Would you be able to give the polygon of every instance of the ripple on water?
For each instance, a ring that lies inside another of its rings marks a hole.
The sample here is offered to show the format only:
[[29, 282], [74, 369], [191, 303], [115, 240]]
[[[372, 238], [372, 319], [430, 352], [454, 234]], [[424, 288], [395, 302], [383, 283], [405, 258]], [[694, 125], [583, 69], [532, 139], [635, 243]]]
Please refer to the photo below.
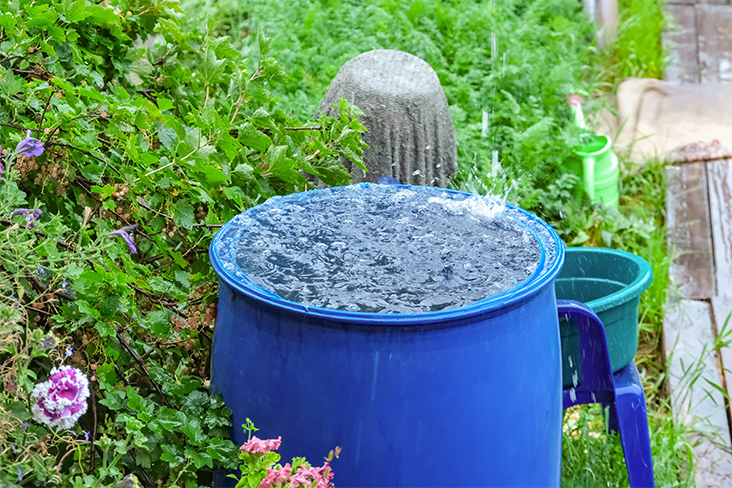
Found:
[[412, 313], [444, 310], [462, 307], [511, 288], [528, 277], [535, 269], [540, 257], [540, 248], [534, 236], [504, 212], [505, 205], [496, 199], [477, 197], [456, 200], [446, 193], [429, 199], [412, 190], [389, 185], [372, 185], [367, 192], [356, 186], [334, 192], [322, 191], [307, 193], [297, 199], [277, 200], [260, 209], [255, 219], [243, 219], [244, 229], [235, 240], [220, 241], [217, 250], [234, 246], [233, 255], [237, 267], [257, 285], [283, 298], [305, 305], [352, 311], [387, 313]]

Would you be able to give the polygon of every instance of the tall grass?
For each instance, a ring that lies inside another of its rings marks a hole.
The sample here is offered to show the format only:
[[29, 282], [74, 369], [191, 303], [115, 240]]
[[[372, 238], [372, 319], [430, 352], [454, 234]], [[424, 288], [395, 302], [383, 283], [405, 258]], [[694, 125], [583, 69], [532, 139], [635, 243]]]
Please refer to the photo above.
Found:
[[620, 23], [617, 40], [609, 47], [606, 64], [609, 68], [607, 73], [613, 86], [626, 77], [651, 78], [662, 79], [665, 70], [669, 62], [669, 54], [662, 41], [662, 33], [668, 24], [663, 15], [664, 0], [619, 0]]
[[[630, 486], [620, 438], [616, 433], [606, 433], [603, 421], [603, 414], [600, 404], [583, 406], [574, 407], [565, 411], [565, 417], [562, 448], [562, 488], [576, 488], [603, 487], [622, 488]], [[690, 428], [678, 422], [671, 416], [649, 410], [649, 422], [654, 474], [657, 488], [676, 487], [683, 488], [695, 486], [693, 467], [692, 449], [685, 436], [691, 432]]]

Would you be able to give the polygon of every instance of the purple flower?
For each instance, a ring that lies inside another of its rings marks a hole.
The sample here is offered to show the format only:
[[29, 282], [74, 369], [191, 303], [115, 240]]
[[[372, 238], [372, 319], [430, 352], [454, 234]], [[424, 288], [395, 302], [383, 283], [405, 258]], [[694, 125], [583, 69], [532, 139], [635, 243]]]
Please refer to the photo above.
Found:
[[21, 424], [21, 428], [25, 430], [29, 427], [29, 423], [28, 422], [24, 422]]
[[17, 471], [17, 482], [21, 482], [22, 480], [22, 471], [20, 467], [16, 467]]
[[26, 209], [20, 208], [22, 209], [18, 209], [11, 213], [11, 217], [19, 215], [25, 215], [25, 221], [29, 224], [28, 229], [34, 229], [35, 227], [34, 221], [35, 223], [43, 212], [39, 209]]
[[90, 394], [87, 377], [79, 370], [70, 366], [63, 366], [52, 369], [50, 378], [46, 381], [35, 386], [32, 395], [40, 400], [32, 408], [35, 420], [50, 426], [69, 429], [75, 425], [81, 415], [85, 413], [88, 407], [87, 400]]
[[21, 154], [26, 157], [35, 156], [40, 156], [45, 150], [40, 140], [35, 138], [31, 138], [31, 130], [28, 129], [26, 138], [20, 141], [16, 148], [15, 152], [18, 154]]
[[107, 236], [121, 236], [129, 248], [131, 253], [133, 254], [137, 253], [137, 249], [134, 245], [133, 240], [131, 233], [139, 224], [133, 224], [135, 225], [127, 226], [122, 228], [108, 233]]
[[88, 431], [84, 431], [84, 435], [85, 441], [89, 441], [89, 433]]
[[65, 356], [68, 357], [69, 357], [73, 354], [73, 350], [72, 346], [68, 346], [65, 352]]

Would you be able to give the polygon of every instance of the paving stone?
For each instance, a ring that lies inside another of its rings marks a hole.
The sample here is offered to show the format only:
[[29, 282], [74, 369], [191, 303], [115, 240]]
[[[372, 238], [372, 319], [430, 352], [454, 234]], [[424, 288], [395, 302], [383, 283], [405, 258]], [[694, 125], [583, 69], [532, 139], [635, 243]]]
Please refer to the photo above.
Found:
[[682, 255], [675, 259], [668, 273], [674, 279], [682, 296], [693, 298], [710, 298], [716, 294], [714, 259], [712, 251], [712, 237], [708, 204], [707, 177], [705, 163], [691, 163], [680, 166], [667, 168], [669, 187], [667, 191], [667, 220], [669, 248]]

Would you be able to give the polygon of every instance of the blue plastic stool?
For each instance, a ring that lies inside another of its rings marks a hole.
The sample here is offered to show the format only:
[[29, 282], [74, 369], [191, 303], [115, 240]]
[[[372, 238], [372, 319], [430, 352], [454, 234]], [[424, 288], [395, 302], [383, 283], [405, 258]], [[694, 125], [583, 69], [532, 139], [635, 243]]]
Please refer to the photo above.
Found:
[[572, 320], [578, 325], [581, 350], [583, 381], [577, 388], [563, 390], [563, 405], [565, 409], [578, 404], [601, 403], [604, 407], [609, 407], [608, 427], [610, 431], [619, 432], [623, 449], [631, 488], [655, 488], [645, 397], [641, 379], [634, 361], [630, 363], [614, 375], [611, 369], [604, 328], [599, 318], [584, 304], [569, 300], [556, 300], [564, 310], [572, 310]]

